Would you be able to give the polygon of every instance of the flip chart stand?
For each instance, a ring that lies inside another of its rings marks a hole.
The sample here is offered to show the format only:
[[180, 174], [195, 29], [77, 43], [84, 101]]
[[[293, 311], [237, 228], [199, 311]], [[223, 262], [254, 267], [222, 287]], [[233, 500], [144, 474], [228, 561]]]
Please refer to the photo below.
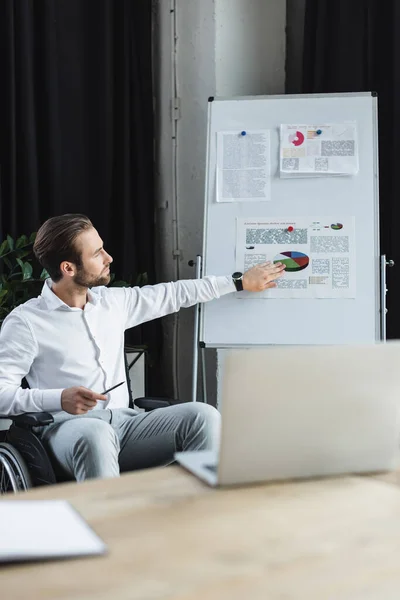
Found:
[[391, 268], [395, 266], [395, 262], [391, 259], [387, 260], [386, 254], [381, 255], [381, 262], [380, 266], [381, 274], [381, 337], [382, 341], [386, 341], [386, 315], [388, 311], [386, 306], [387, 284], [387, 276], [386, 270], [388, 267]]

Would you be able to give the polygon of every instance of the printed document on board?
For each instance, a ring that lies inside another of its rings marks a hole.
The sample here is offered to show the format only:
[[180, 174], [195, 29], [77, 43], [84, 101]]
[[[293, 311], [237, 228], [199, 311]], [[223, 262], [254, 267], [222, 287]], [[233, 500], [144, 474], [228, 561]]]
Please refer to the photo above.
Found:
[[[257, 264], [269, 261], [283, 263], [286, 267], [284, 275], [276, 281], [278, 287], [251, 295], [255, 298], [290, 298], [355, 298], [356, 290], [355, 241], [355, 217], [341, 217], [337, 217], [256, 218], [237, 218], [236, 259], [236, 270], [243, 272]], [[241, 299], [249, 296], [242, 292], [236, 296]]]
[[270, 130], [251, 130], [249, 131], [223, 131], [217, 132], [217, 189], [216, 198], [217, 202], [258, 201], [271, 200], [270, 187]]
[[358, 173], [359, 166], [356, 122], [345, 123], [310, 125], [299, 124], [281, 125], [280, 132], [280, 177], [290, 177], [313, 176], [322, 177], [332, 175], [354, 175]]

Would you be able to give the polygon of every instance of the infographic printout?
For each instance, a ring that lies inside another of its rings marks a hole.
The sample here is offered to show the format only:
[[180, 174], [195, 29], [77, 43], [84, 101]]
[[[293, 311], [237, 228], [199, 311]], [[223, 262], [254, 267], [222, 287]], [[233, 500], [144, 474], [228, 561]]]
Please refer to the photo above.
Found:
[[[277, 287], [253, 295], [250, 297], [267, 298], [356, 298], [355, 233], [355, 217], [339, 217], [259, 218], [237, 218], [236, 257], [236, 270], [244, 272], [255, 265], [269, 261], [283, 263], [286, 267], [284, 275], [276, 281]], [[249, 293], [241, 297], [248, 297]]]

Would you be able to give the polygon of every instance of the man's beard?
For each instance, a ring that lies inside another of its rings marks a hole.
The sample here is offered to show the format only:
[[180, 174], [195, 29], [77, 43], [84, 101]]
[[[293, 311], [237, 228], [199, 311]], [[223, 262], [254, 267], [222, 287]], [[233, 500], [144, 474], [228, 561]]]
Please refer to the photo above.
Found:
[[110, 281], [110, 273], [108, 272], [96, 277], [94, 277], [87, 273], [83, 267], [80, 267], [74, 277], [74, 281], [75, 285], [80, 287], [87, 288], [108, 285]]

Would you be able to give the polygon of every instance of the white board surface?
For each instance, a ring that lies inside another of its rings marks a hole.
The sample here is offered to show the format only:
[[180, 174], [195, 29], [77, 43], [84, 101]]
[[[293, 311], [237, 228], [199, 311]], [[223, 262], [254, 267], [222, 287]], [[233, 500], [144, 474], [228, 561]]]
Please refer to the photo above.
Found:
[[[203, 275], [226, 275], [236, 271], [236, 251], [237, 221], [249, 218], [268, 219], [324, 216], [354, 219], [355, 227], [354, 245], [355, 257], [354, 265], [355, 293], [353, 298], [273, 298], [272, 293], [266, 300], [248, 294], [240, 300], [237, 294], [231, 294], [201, 306], [200, 341], [207, 347], [223, 347], [274, 344], [328, 344], [369, 343], [380, 339], [380, 276], [378, 200], [377, 98], [369, 93], [355, 94], [343, 94], [253, 97], [228, 99], [217, 98], [209, 102], [203, 258]], [[279, 133], [281, 124], [298, 123], [339, 123], [356, 121], [358, 138], [359, 170], [355, 176], [340, 176], [283, 178], [279, 177]], [[217, 134], [223, 131], [259, 131], [269, 130], [271, 167], [270, 199], [266, 201], [217, 202]]]

